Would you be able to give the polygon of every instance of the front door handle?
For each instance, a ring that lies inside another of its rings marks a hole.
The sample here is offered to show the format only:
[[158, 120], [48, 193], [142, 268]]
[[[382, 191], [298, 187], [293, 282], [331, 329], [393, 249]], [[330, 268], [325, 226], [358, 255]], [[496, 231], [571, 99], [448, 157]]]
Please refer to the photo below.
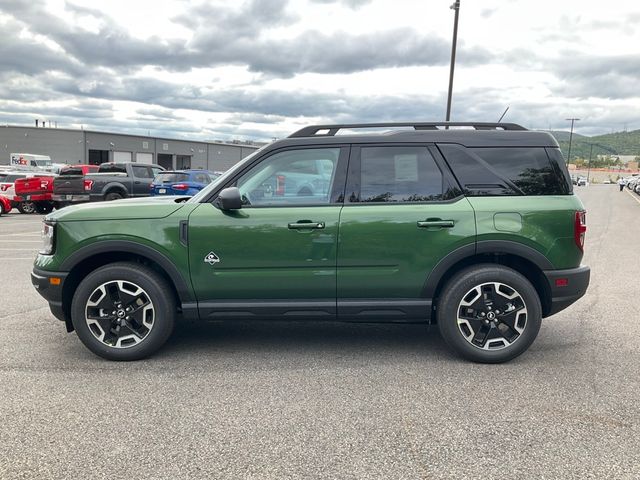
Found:
[[312, 229], [325, 229], [325, 222], [315, 222], [308, 220], [301, 220], [295, 223], [289, 223], [288, 226], [289, 229], [297, 230]]
[[424, 221], [417, 221], [417, 228], [454, 228], [454, 220], [429, 219], [428, 219]]

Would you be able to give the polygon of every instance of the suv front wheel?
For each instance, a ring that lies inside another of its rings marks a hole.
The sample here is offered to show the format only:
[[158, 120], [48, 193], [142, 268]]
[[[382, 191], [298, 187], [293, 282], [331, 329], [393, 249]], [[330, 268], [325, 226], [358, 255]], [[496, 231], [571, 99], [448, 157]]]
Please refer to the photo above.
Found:
[[513, 269], [498, 265], [484, 264], [467, 268], [454, 275], [446, 285], [438, 303], [437, 320], [440, 332], [446, 343], [459, 355], [472, 361], [484, 363], [499, 363], [513, 359], [525, 351], [534, 341], [539, 331], [542, 317], [540, 299], [533, 285], [522, 275]]
[[154, 353], [164, 344], [172, 333], [176, 309], [174, 295], [167, 283], [159, 274], [144, 265], [133, 263], [114, 263], [102, 267], [89, 274], [79, 285], [74, 295], [71, 310], [72, 322], [79, 338], [92, 352], [107, 359], [124, 361], [141, 359]]

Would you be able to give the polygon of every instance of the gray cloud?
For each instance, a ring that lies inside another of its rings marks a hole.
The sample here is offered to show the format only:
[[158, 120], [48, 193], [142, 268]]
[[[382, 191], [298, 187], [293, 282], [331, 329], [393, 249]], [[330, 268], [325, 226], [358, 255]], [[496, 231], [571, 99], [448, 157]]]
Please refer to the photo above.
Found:
[[356, 9], [364, 5], [371, 3], [371, 0], [310, 0], [314, 3], [325, 4], [343, 4], [351, 8]]
[[[397, 29], [355, 36], [346, 32], [327, 34], [316, 31], [306, 31], [294, 38], [276, 40], [263, 37], [263, 33], [273, 28], [294, 23], [297, 19], [286, 10], [287, 0], [264, 2], [257, 0], [233, 8], [198, 4], [172, 20], [193, 29], [193, 38], [189, 41], [153, 37], [143, 40], [133, 37], [116, 22], [96, 10], [67, 3], [66, 9], [79, 20], [72, 24], [50, 14], [41, 4], [14, 0], [5, 0], [2, 11], [13, 16], [14, 22], [26, 26], [30, 31], [47, 37], [64, 49], [67, 55], [50, 51], [38, 52], [31, 43], [15, 38], [11, 46], [14, 51], [22, 53], [19, 64], [7, 66], [17, 71], [48, 68], [69, 71], [81, 64], [94, 67], [99, 66], [122, 72], [148, 65], [155, 65], [169, 70], [184, 71], [196, 67], [231, 65], [245, 65], [252, 71], [287, 77], [306, 72], [325, 73], [348, 73], [379, 68], [424, 65], [445, 65], [448, 61], [449, 40], [408, 29]], [[486, 61], [493, 56], [489, 51], [481, 48], [468, 49], [461, 44], [459, 58], [461, 63], [476, 64]], [[101, 26], [95, 31], [88, 31], [76, 26], [87, 16], [99, 20]]]
[[587, 98], [592, 97], [608, 99], [615, 99], [636, 98], [640, 97], [640, 92], [637, 87], [637, 82], [640, 77], [640, 55], [622, 55], [612, 56], [586, 55], [575, 52], [562, 52], [561, 57], [549, 62], [549, 66], [562, 83], [554, 89], [554, 93], [567, 97], [576, 98]]

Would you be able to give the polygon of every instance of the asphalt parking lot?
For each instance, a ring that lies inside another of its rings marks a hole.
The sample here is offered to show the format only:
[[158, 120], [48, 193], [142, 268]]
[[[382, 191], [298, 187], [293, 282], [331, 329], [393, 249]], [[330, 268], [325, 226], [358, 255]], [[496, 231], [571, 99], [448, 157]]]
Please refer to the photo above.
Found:
[[544, 322], [538, 339], [527, 353], [505, 365], [475, 365], [452, 357], [435, 330], [414, 326], [234, 322], [180, 325], [168, 346], [150, 360], [132, 363], [112, 363], [95, 357], [49, 313], [46, 304], [29, 284], [31, 261], [39, 245], [40, 217], [13, 213], [0, 218], [0, 478], [107, 478], [111, 479], [236, 478], [240, 479], [301, 478], [461, 479], [466, 478], [597, 478], [636, 479], [640, 477], [640, 314], [638, 310], [640, 227], [640, 197], [607, 185], [577, 188], [589, 212], [585, 262], [592, 267], [592, 282], [585, 299]]

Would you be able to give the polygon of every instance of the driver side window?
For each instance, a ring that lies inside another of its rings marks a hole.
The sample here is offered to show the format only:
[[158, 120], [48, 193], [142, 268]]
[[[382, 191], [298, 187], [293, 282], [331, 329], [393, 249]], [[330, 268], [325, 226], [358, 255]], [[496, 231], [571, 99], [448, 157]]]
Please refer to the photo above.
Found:
[[330, 196], [340, 152], [340, 147], [291, 150], [277, 153], [262, 161], [241, 177], [236, 183], [245, 206], [298, 206], [324, 204], [330, 203]]

